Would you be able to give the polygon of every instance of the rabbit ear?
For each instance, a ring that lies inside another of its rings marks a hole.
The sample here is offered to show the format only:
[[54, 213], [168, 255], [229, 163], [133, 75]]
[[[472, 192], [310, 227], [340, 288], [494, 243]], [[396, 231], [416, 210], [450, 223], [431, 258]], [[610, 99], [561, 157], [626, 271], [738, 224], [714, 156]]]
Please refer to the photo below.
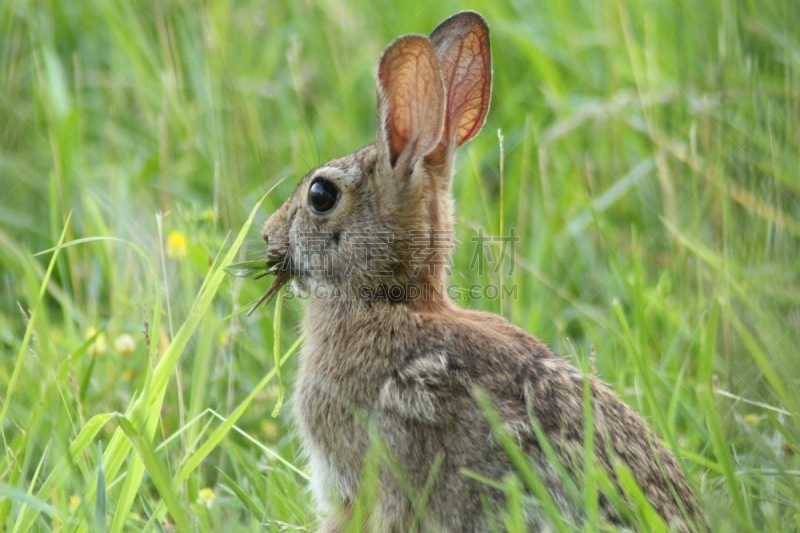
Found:
[[440, 68], [433, 48], [426, 36], [408, 35], [397, 39], [385, 51], [381, 59], [378, 74], [379, 130], [379, 143], [394, 169], [401, 166], [410, 170], [416, 162], [432, 151], [440, 142], [444, 125], [445, 107], [445, 95]]
[[487, 24], [479, 14], [466, 10], [443, 21], [430, 35], [430, 40], [435, 50], [441, 68], [447, 96], [444, 133], [440, 145], [431, 157], [442, 157], [451, 152], [475, 136], [483, 126], [488, 111], [491, 93], [491, 80], [492, 76], [489, 31]]

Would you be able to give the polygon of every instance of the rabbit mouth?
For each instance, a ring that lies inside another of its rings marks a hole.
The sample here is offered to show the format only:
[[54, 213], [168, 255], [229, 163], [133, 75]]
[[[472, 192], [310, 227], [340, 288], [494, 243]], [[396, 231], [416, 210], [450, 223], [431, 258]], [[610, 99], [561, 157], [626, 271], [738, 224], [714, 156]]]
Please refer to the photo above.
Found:
[[253, 313], [262, 305], [268, 303], [279, 290], [291, 280], [294, 271], [293, 264], [291, 257], [288, 253], [272, 250], [267, 253], [266, 270], [254, 279], [260, 279], [268, 275], [276, 276], [267, 290], [256, 302], [246, 315], [250, 316]]

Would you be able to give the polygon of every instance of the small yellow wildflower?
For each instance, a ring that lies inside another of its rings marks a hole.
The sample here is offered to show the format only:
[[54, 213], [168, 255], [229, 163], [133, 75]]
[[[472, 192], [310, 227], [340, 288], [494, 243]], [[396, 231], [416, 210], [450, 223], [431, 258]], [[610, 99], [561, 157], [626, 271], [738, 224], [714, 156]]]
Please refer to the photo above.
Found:
[[210, 509], [215, 498], [216, 497], [214, 491], [210, 488], [206, 487], [199, 490], [198, 495], [197, 504], [204, 505]]
[[166, 250], [167, 256], [173, 259], [182, 259], [186, 254], [188, 244], [186, 238], [182, 232], [178, 231], [171, 231], [168, 236], [167, 241], [167, 246]]
[[749, 413], [745, 415], [744, 416], [744, 420], [749, 424], [754, 425], [758, 423], [759, 419], [758, 415], [754, 413]]
[[164, 329], [160, 329], [159, 334], [158, 345], [158, 349], [159, 355], [163, 355], [165, 353], [171, 342], [168, 334]]
[[125, 333], [120, 335], [115, 339], [114, 344], [115, 350], [122, 355], [125, 356], [129, 355], [135, 351], [136, 345], [135, 339], [129, 334]]
[[268, 442], [274, 442], [277, 440], [279, 432], [278, 431], [278, 425], [274, 419], [268, 418], [263, 420], [260, 424], [261, 432], [264, 438]]
[[[103, 355], [107, 350], [107, 346], [105, 333], [100, 333], [95, 339], [93, 343], [89, 347], [87, 352], [91, 355]], [[84, 336], [85, 339], [88, 340], [97, 334], [97, 330], [92, 326], [85, 331]]]
[[69, 506], [70, 512], [74, 513], [78, 508], [82, 501], [80, 497], [74, 494], [69, 496]]

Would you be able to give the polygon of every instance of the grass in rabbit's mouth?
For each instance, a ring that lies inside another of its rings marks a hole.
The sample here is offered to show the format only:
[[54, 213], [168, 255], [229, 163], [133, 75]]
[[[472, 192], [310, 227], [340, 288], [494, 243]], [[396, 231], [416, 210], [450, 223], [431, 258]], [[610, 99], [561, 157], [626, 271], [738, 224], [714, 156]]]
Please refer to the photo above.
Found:
[[255, 281], [269, 275], [276, 276], [272, 283], [262, 296], [255, 302], [247, 314], [248, 317], [257, 310], [260, 306], [268, 303], [275, 295], [291, 278], [291, 273], [287, 262], [283, 256], [279, 257], [247, 261], [229, 265], [226, 269], [230, 275], [243, 278], [253, 278]]
[[229, 265], [225, 270], [231, 275], [237, 277], [259, 279], [267, 275], [274, 274], [272, 269], [279, 265], [281, 261], [275, 260], [265, 260], [254, 260], [241, 262]]

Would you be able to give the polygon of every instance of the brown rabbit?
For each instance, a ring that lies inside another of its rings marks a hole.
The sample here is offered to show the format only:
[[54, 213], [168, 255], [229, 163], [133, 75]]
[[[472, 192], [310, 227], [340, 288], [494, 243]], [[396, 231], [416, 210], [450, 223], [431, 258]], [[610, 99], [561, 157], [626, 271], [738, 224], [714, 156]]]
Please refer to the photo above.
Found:
[[[581, 527], [585, 507], [575, 501], [534, 428], [535, 421], [573, 482], [582, 487], [584, 443], [584, 379], [589, 379], [594, 423], [594, 463], [618, 490], [619, 464], [627, 467], [652, 507], [674, 531], [706, 530], [703, 513], [677, 462], [638, 415], [595, 378], [587, 377], [535, 338], [499, 316], [457, 308], [443, 289], [447, 273], [442, 256], [449, 251], [453, 222], [450, 187], [456, 149], [476, 135], [485, 121], [491, 93], [491, 62], [488, 27], [479, 14], [464, 11], [442, 22], [429, 37], [411, 34], [396, 39], [383, 53], [378, 72], [378, 141], [350, 155], [309, 171], [285, 204], [266, 223], [263, 234], [276, 277], [268, 296], [289, 280], [308, 296], [303, 324], [307, 338], [301, 352], [293, 407], [311, 473], [311, 489], [325, 517], [321, 531], [344, 531], [361, 486], [365, 460], [374, 435], [390, 458], [381, 467], [368, 529], [377, 531], [483, 532], [493, 530], [491, 514], [505, 508], [504, 492], [463, 473], [467, 470], [497, 482], [516, 470], [487, 419], [484, 398], [499, 416], [507, 433], [517, 441], [566, 523]], [[624, 527], [632, 513], [624, 508], [635, 503], [599, 491], [597, 504], [602, 521]], [[533, 498], [527, 498], [524, 517], [530, 532], [553, 529]], [[413, 495], [421, 495], [430, 482], [422, 513]]]

